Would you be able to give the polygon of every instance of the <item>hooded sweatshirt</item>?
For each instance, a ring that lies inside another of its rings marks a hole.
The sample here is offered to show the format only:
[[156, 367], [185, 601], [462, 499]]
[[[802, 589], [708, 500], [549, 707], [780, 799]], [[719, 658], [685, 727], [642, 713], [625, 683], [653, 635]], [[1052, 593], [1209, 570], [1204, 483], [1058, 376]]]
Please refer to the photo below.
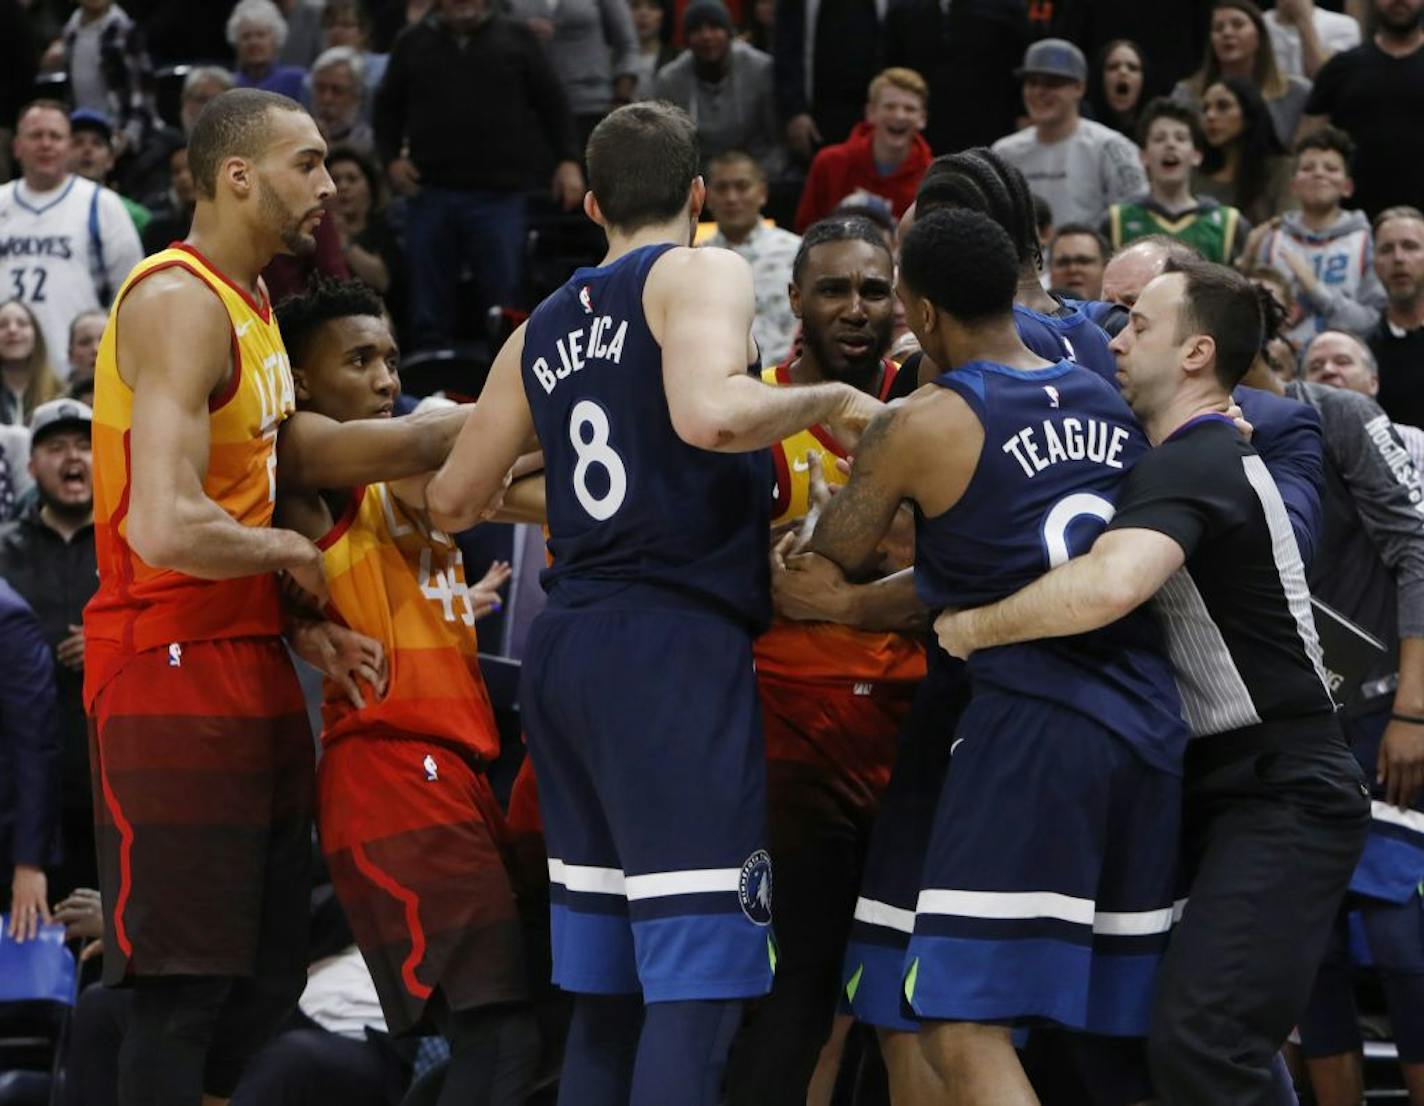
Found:
[[913, 202], [921, 180], [933, 157], [928, 144], [919, 133], [914, 136], [906, 159], [888, 175], [882, 176], [876, 167], [873, 151], [873, 127], [865, 121], [857, 124], [845, 142], [823, 148], [814, 158], [798, 207], [795, 220], [796, 231], [801, 234], [813, 223], [823, 218], [854, 193], [864, 191], [884, 201], [897, 220]]
[[[1277, 270], [1290, 282], [1295, 294], [1299, 318], [1293, 321], [1286, 335], [1302, 349], [1316, 334], [1328, 330], [1340, 330], [1364, 336], [1377, 324], [1386, 297], [1374, 269], [1372, 236], [1369, 220], [1362, 211], [1342, 210], [1335, 221], [1321, 233], [1306, 228], [1301, 211], [1287, 211], [1281, 218], [1280, 227], [1265, 234], [1255, 261]], [[1321, 288], [1318, 296], [1308, 296], [1285, 261], [1284, 251], [1294, 248], [1312, 264]]]

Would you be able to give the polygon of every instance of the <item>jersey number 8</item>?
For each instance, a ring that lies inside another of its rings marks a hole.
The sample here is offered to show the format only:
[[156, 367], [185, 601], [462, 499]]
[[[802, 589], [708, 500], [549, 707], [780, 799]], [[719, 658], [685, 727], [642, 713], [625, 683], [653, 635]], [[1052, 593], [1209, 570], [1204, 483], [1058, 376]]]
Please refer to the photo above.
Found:
[[[577, 459], [572, 478], [574, 493], [583, 509], [598, 522], [605, 521], [614, 515], [623, 503], [627, 489], [627, 475], [622, 459], [609, 445], [610, 426], [606, 412], [592, 400], [581, 400], [572, 407], [568, 434]], [[589, 471], [596, 465], [606, 471], [608, 488], [601, 496], [594, 495], [588, 484]], [[585, 437], [586, 428], [590, 433]]]

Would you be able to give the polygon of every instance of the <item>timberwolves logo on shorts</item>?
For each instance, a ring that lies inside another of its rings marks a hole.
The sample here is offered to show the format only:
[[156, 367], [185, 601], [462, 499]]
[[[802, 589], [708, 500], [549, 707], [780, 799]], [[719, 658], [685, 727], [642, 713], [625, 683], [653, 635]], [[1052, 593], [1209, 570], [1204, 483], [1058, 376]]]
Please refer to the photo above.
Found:
[[758, 850], [748, 857], [741, 869], [738, 889], [740, 905], [745, 915], [756, 925], [765, 926], [770, 924], [772, 917], [772, 871], [771, 860], [766, 850]]

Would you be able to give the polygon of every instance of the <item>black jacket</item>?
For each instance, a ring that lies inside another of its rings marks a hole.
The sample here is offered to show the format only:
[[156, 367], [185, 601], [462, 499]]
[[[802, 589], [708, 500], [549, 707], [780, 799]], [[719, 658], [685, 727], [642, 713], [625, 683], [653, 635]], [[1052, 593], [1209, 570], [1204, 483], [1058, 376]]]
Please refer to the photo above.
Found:
[[373, 118], [377, 149], [385, 164], [397, 159], [406, 143], [424, 186], [505, 191], [521, 190], [541, 185], [557, 160], [581, 160], [566, 94], [533, 32], [520, 23], [495, 14], [462, 42], [434, 16], [408, 28], [397, 37], [375, 105]]
[[71, 634], [70, 625], [82, 625], [82, 611], [97, 589], [98, 579], [93, 526], [84, 527], [68, 542], [40, 520], [38, 504], [33, 503], [20, 518], [0, 527], [0, 574], [34, 611], [54, 663], [59, 733], [62, 751], [61, 776], [63, 801], [66, 807], [88, 807], [91, 802], [87, 730], [82, 697], [83, 674], [72, 670], [53, 659], [53, 649]]

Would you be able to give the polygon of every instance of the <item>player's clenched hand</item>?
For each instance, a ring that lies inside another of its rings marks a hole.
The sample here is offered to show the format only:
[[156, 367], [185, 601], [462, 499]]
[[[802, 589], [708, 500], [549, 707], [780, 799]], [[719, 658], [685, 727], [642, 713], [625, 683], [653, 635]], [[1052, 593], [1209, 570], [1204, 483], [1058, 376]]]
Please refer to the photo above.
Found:
[[1409, 809], [1424, 782], [1424, 726], [1395, 719], [1389, 722], [1382, 739], [1377, 762], [1377, 780], [1385, 789], [1385, 801], [1401, 809]]
[[977, 647], [970, 632], [970, 622], [967, 612], [947, 609], [935, 619], [934, 628], [941, 648], [952, 657], [968, 660]]
[[884, 404], [856, 388], [845, 384], [844, 396], [840, 410], [831, 418], [827, 420], [827, 427], [847, 453], [853, 453], [859, 445], [860, 439], [868, 423], [885, 408]]
[[846, 621], [850, 588], [841, 569], [833, 562], [817, 554], [795, 554], [791, 552], [796, 535], [788, 534], [773, 548], [771, 558], [771, 578], [773, 603], [777, 613], [786, 619], [806, 621]]
[[366, 704], [360, 687], [363, 682], [372, 688], [378, 698], [385, 695], [388, 678], [388, 659], [380, 642], [335, 623], [324, 621], [302, 621], [294, 624], [289, 638], [293, 651], [340, 686], [357, 709], [362, 709]]
[[54, 920], [64, 925], [66, 940], [82, 940], [86, 941], [78, 959], [83, 962], [103, 952], [103, 924], [101, 898], [97, 889], [78, 888], [56, 906], [53, 915]]

